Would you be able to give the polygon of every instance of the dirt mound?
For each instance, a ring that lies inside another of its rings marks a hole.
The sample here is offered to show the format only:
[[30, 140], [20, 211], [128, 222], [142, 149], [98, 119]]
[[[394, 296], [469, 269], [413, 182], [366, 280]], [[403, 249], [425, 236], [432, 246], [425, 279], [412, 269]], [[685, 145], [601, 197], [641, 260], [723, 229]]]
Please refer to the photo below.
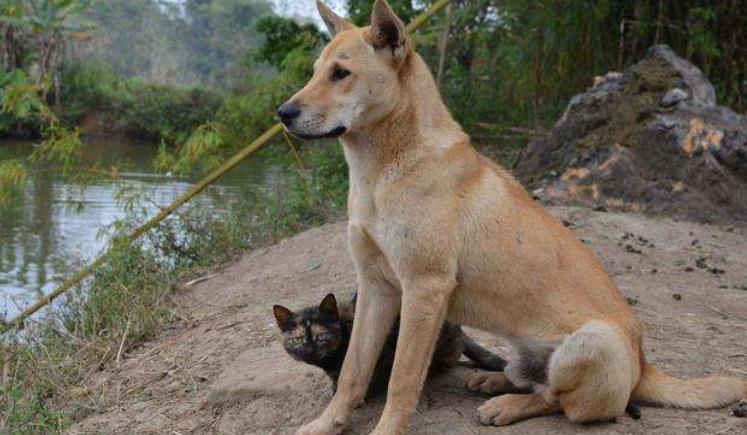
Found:
[[664, 45], [652, 47], [645, 59], [621, 73], [610, 73], [596, 79], [593, 87], [572, 98], [564, 114], [547, 137], [533, 141], [521, 153], [515, 167], [516, 174], [533, 188], [539, 197], [551, 204], [583, 204], [591, 207], [622, 211], [641, 211], [706, 222], [747, 221], [747, 120], [725, 107], [717, 106], [714, 89], [701, 71]]
[[[349, 294], [355, 286], [354, 270], [348, 253], [344, 223], [313, 229], [270, 248], [245, 254], [240, 260], [176, 296], [178, 320], [156, 339], [126, 353], [120, 366], [111, 366], [93, 375], [78, 391], [80, 406], [91, 410], [91, 415], [71, 429], [71, 433], [261, 433], [289, 433], [318, 414], [329, 400], [332, 390], [323, 372], [291, 360], [277, 345], [278, 336], [271, 308], [276, 303], [298, 308], [319, 301], [326, 293]], [[645, 345], [648, 360], [670, 373], [688, 377], [716, 373], [746, 377], [747, 361], [744, 332], [747, 327], [747, 228], [727, 228], [615, 213], [600, 213], [574, 207], [551, 209], [597, 252], [646, 326]], [[643, 419], [636, 421], [624, 416], [615, 423], [581, 426], [570, 424], [562, 415], [537, 418], [502, 429], [479, 426], [473, 412], [486, 399], [464, 389], [462, 372], [452, 372], [428, 381], [409, 432], [422, 434], [503, 433], [527, 434], [548, 433], [746, 433], [747, 420], [731, 416], [729, 409], [702, 411], [643, 408]], [[356, 412], [350, 433], [368, 433], [382, 412], [384, 397], [377, 397]], [[509, 351], [498, 337], [469, 329], [468, 334], [503, 356]]]

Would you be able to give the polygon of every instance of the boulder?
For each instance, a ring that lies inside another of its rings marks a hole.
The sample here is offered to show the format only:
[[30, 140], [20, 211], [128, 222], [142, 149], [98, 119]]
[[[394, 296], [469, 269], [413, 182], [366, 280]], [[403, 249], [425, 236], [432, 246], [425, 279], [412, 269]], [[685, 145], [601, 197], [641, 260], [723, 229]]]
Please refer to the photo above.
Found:
[[684, 219], [715, 223], [745, 222], [747, 218], [747, 120], [727, 107], [717, 105], [714, 89], [701, 70], [676, 55], [668, 46], [658, 45], [651, 48], [643, 60], [622, 72], [612, 72], [596, 79], [592, 87], [572, 98], [565, 111], [548, 136], [533, 141], [522, 150], [514, 168], [516, 175], [532, 189], [539, 198], [550, 204], [582, 204], [593, 208], [663, 214]]

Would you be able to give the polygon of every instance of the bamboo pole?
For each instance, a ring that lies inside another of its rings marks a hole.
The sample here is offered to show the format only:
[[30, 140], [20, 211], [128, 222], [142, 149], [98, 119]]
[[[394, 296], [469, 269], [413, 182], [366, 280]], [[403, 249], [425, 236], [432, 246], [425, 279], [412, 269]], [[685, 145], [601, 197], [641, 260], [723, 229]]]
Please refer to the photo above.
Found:
[[408, 33], [414, 31], [426, 22], [432, 16], [439, 12], [440, 10], [448, 4], [450, 0], [440, 0], [435, 3], [427, 10], [418, 16], [413, 20], [406, 26], [406, 30]]
[[[277, 123], [246, 147], [194, 185], [186, 192], [163, 209], [155, 216], [135, 229], [131, 234], [114, 240], [111, 244], [118, 245], [131, 243], [149, 230], [155, 227], [163, 220], [184, 204], [200, 193], [211, 184], [235, 167], [250, 155], [283, 130], [282, 125]], [[86, 267], [75, 274], [50, 293], [42, 297], [10, 321], [4, 322], [0, 318], [0, 334], [19, 328], [26, 319], [84, 280], [106, 261], [108, 255], [107, 251]], [[439, 0], [428, 9], [413, 20], [405, 27], [408, 33], [414, 31], [426, 22], [431, 17], [448, 4], [450, 0]]]

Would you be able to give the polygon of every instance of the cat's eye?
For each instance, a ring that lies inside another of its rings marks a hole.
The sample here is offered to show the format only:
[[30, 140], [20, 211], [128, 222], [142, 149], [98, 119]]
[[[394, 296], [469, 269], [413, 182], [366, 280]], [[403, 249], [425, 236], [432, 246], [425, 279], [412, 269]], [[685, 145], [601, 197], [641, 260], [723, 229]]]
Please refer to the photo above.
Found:
[[331, 81], [339, 81], [343, 79], [351, 74], [350, 71], [347, 70], [338, 66], [334, 68], [331, 78], [330, 77]]
[[288, 341], [289, 341], [290, 344], [297, 345], [302, 344], [305, 340], [305, 338], [303, 337], [290, 337]]
[[320, 341], [327, 340], [330, 336], [330, 334], [325, 332], [314, 335], [316, 336], [315, 337], [315, 341]]

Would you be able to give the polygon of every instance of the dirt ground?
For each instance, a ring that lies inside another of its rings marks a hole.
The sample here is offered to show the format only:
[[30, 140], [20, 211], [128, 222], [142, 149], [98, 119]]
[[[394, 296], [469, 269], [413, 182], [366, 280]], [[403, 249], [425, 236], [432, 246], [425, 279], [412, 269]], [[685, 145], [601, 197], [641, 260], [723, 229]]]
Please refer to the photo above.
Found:
[[[95, 404], [96, 412], [72, 428], [71, 433], [289, 433], [318, 414], [331, 396], [330, 384], [320, 372], [292, 361], [278, 347], [271, 306], [276, 303], [296, 308], [320, 301], [326, 293], [347, 294], [354, 290], [354, 273], [346, 247], [345, 223], [339, 223], [310, 230], [270, 248], [251, 252], [202, 282], [190, 286], [176, 297], [179, 319], [158, 338], [126, 353], [120, 367], [107, 367], [81, 388], [80, 396]], [[718, 373], [747, 378], [747, 229], [718, 227], [629, 214], [595, 212], [576, 207], [558, 207], [550, 209], [596, 251], [646, 325], [645, 346], [648, 359], [668, 372], [685, 377]], [[419, 434], [657, 433], [664, 434], [686, 433], [747, 434], [747, 419], [732, 417], [728, 408], [708, 411], [643, 408], [643, 418], [637, 421], [625, 416], [612, 423], [579, 426], [571, 424], [561, 415], [530, 420], [503, 428], [480, 426], [473, 414], [485, 398], [467, 392], [457, 372], [429, 380], [409, 432]], [[349, 433], [366, 433], [372, 428], [383, 406], [383, 397], [369, 401], [356, 415]], [[479, 331], [467, 332], [502, 355], [510, 352], [501, 340]]]

